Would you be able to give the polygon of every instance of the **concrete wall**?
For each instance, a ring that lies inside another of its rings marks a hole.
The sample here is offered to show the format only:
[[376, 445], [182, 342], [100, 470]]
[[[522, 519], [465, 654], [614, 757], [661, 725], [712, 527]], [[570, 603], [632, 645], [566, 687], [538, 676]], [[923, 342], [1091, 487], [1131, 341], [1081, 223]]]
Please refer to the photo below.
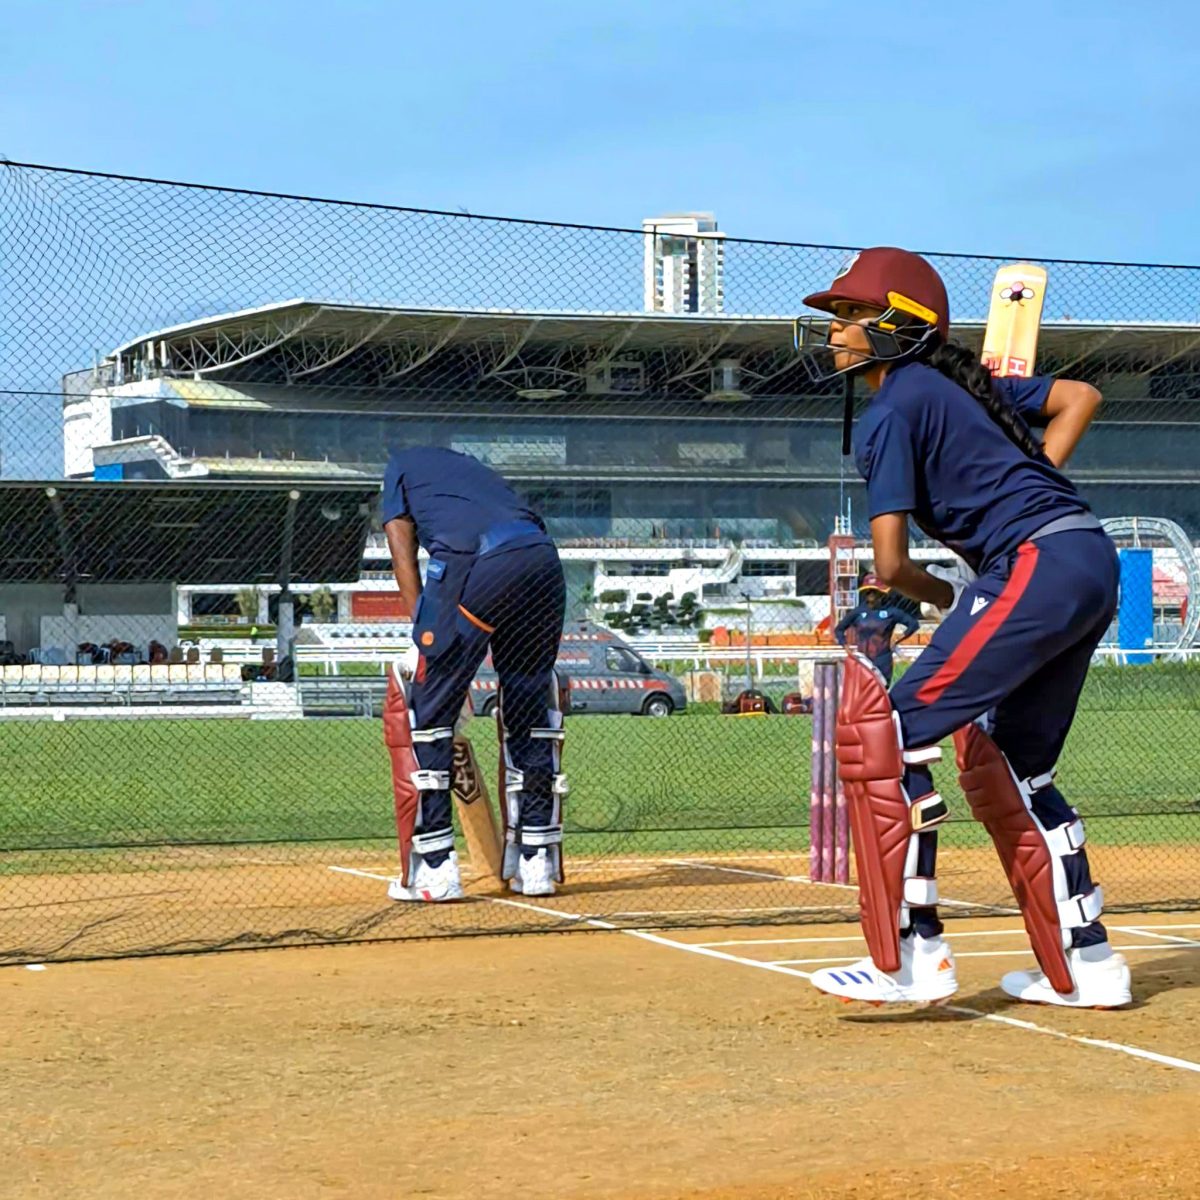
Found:
[[81, 642], [102, 644], [115, 638], [133, 643], [144, 654], [151, 640], [156, 640], [168, 647], [174, 646], [178, 636], [175, 589], [170, 583], [149, 584], [107, 584], [81, 585], [77, 590], [78, 614], [64, 613], [61, 604], [57, 611], [42, 618], [40, 625], [40, 643], [43, 647], [59, 646], [70, 652]]
[[81, 585], [77, 590], [80, 612], [89, 615], [122, 614], [137, 614], [159, 616], [170, 614], [173, 620], [176, 605], [173, 585], [169, 583], [150, 583], [146, 584], [105, 584]]
[[25, 653], [35, 646], [58, 646], [71, 651], [80, 641], [105, 642], [117, 638], [130, 641], [143, 648], [154, 638], [171, 647], [177, 639], [174, 588], [171, 583], [82, 585], [77, 589], [78, 615], [64, 613], [63, 586], [51, 584], [0, 584], [0, 618], [4, 626], [3, 636], [13, 641], [16, 652]]
[[57, 584], [0, 584], [0, 613], [5, 618], [6, 637], [12, 641], [17, 652], [24, 653], [41, 642], [41, 619], [45, 616], [63, 616], [63, 588]]

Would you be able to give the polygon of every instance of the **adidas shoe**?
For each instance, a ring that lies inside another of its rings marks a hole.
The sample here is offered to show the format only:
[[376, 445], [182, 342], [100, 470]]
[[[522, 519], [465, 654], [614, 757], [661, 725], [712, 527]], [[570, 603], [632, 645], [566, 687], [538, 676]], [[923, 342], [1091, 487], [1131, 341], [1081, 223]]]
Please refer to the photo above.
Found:
[[880, 971], [868, 957], [846, 966], [824, 968], [812, 974], [811, 981], [819, 990], [847, 1001], [859, 1001], [873, 1004], [894, 1003], [934, 1003], [946, 1000], [957, 991], [956, 967], [952, 951], [943, 936], [927, 939], [915, 934], [901, 939], [901, 965], [899, 971], [891, 974]]
[[1076, 987], [1068, 996], [1056, 992], [1041, 970], [1011, 972], [1004, 975], [1000, 987], [1010, 996], [1020, 1001], [1083, 1008], [1118, 1008], [1131, 1002], [1131, 974], [1124, 957], [1112, 951], [1106, 942], [1099, 946], [1067, 950], [1068, 965]]
[[548, 896], [556, 894], [556, 883], [553, 870], [553, 863], [546, 848], [540, 848], [532, 858], [526, 858], [523, 853], [519, 858], [516, 876], [510, 880], [510, 888], [514, 893], [529, 896]]
[[464, 896], [456, 851], [451, 851], [445, 861], [437, 867], [430, 867], [423, 858], [418, 860], [411, 885], [404, 885], [400, 879], [393, 880], [388, 887], [388, 897], [395, 901], [442, 902], [460, 899]]

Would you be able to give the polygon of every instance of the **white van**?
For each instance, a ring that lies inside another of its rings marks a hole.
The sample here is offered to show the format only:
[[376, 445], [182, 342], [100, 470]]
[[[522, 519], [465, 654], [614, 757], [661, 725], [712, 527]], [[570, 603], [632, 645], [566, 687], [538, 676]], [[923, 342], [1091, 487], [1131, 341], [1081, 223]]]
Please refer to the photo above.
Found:
[[[593, 625], [582, 624], [564, 631], [555, 669], [569, 681], [570, 713], [617, 713], [663, 717], [684, 711], [687, 698], [683, 685], [672, 676], [648, 663], [617, 635]], [[497, 678], [489, 654], [471, 686], [472, 707], [476, 715], [492, 715], [497, 702]]]

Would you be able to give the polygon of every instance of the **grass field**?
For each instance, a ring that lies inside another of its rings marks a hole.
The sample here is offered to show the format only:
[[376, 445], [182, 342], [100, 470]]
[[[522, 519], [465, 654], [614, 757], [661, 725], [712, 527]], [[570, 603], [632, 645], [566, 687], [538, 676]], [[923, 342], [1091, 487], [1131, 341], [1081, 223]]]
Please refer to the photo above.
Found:
[[[0, 850], [179, 842], [334, 841], [392, 838], [389, 767], [377, 719], [268, 722], [211, 719], [0, 723]], [[564, 761], [573, 785], [567, 804], [568, 827], [588, 853], [801, 847], [806, 844], [811, 728], [807, 717], [729, 718], [698, 706], [684, 715], [658, 721], [624, 716], [581, 716], [570, 720]], [[1200, 669], [1167, 665], [1143, 668], [1103, 668], [1093, 671], [1061, 769], [1059, 784], [1089, 820], [1092, 840], [1121, 844], [1200, 840]], [[947, 763], [938, 776], [958, 818], [945, 834], [949, 844], [978, 844], [982, 834], [969, 819]], [[496, 759], [494, 727], [480, 719], [470, 729], [481, 763], [489, 776]]]

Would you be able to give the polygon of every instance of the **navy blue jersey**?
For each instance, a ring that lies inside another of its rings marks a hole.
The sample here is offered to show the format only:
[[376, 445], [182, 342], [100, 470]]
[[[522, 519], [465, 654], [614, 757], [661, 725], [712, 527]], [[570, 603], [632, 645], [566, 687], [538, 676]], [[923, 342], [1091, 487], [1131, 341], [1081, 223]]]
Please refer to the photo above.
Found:
[[469, 455], [441, 447], [422, 446], [392, 452], [384, 477], [381, 517], [383, 525], [400, 516], [410, 516], [415, 523], [419, 544], [432, 554], [440, 551], [470, 553], [477, 551], [483, 532], [511, 521], [530, 521], [544, 531], [543, 520], [522, 501], [500, 475]]
[[[911, 363], [889, 372], [854, 431], [855, 462], [867, 485], [869, 517], [906, 512], [925, 533], [961, 555], [976, 571], [1012, 551], [1038, 529], [1059, 518], [1088, 511], [1088, 507], [1069, 480], [1047, 462], [1030, 458], [1006, 436], [980, 403], [951, 380], [925, 364]], [[1031, 387], [1018, 397], [1027, 406], [1036, 394]]]
[[995, 386], [1003, 398], [1018, 411], [1028, 425], [1034, 428], [1044, 427], [1047, 423], [1043, 409], [1054, 381], [1052, 377], [1036, 376], [1027, 378], [1015, 377], [996, 378]]
[[898, 624], [903, 625], [906, 636], [918, 631], [919, 623], [907, 610], [888, 606], [873, 609], [863, 604], [843, 614], [835, 629], [835, 637], [839, 644], [849, 644], [857, 647], [873, 661], [882, 658], [886, 659], [889, 671], [893, 632]]

